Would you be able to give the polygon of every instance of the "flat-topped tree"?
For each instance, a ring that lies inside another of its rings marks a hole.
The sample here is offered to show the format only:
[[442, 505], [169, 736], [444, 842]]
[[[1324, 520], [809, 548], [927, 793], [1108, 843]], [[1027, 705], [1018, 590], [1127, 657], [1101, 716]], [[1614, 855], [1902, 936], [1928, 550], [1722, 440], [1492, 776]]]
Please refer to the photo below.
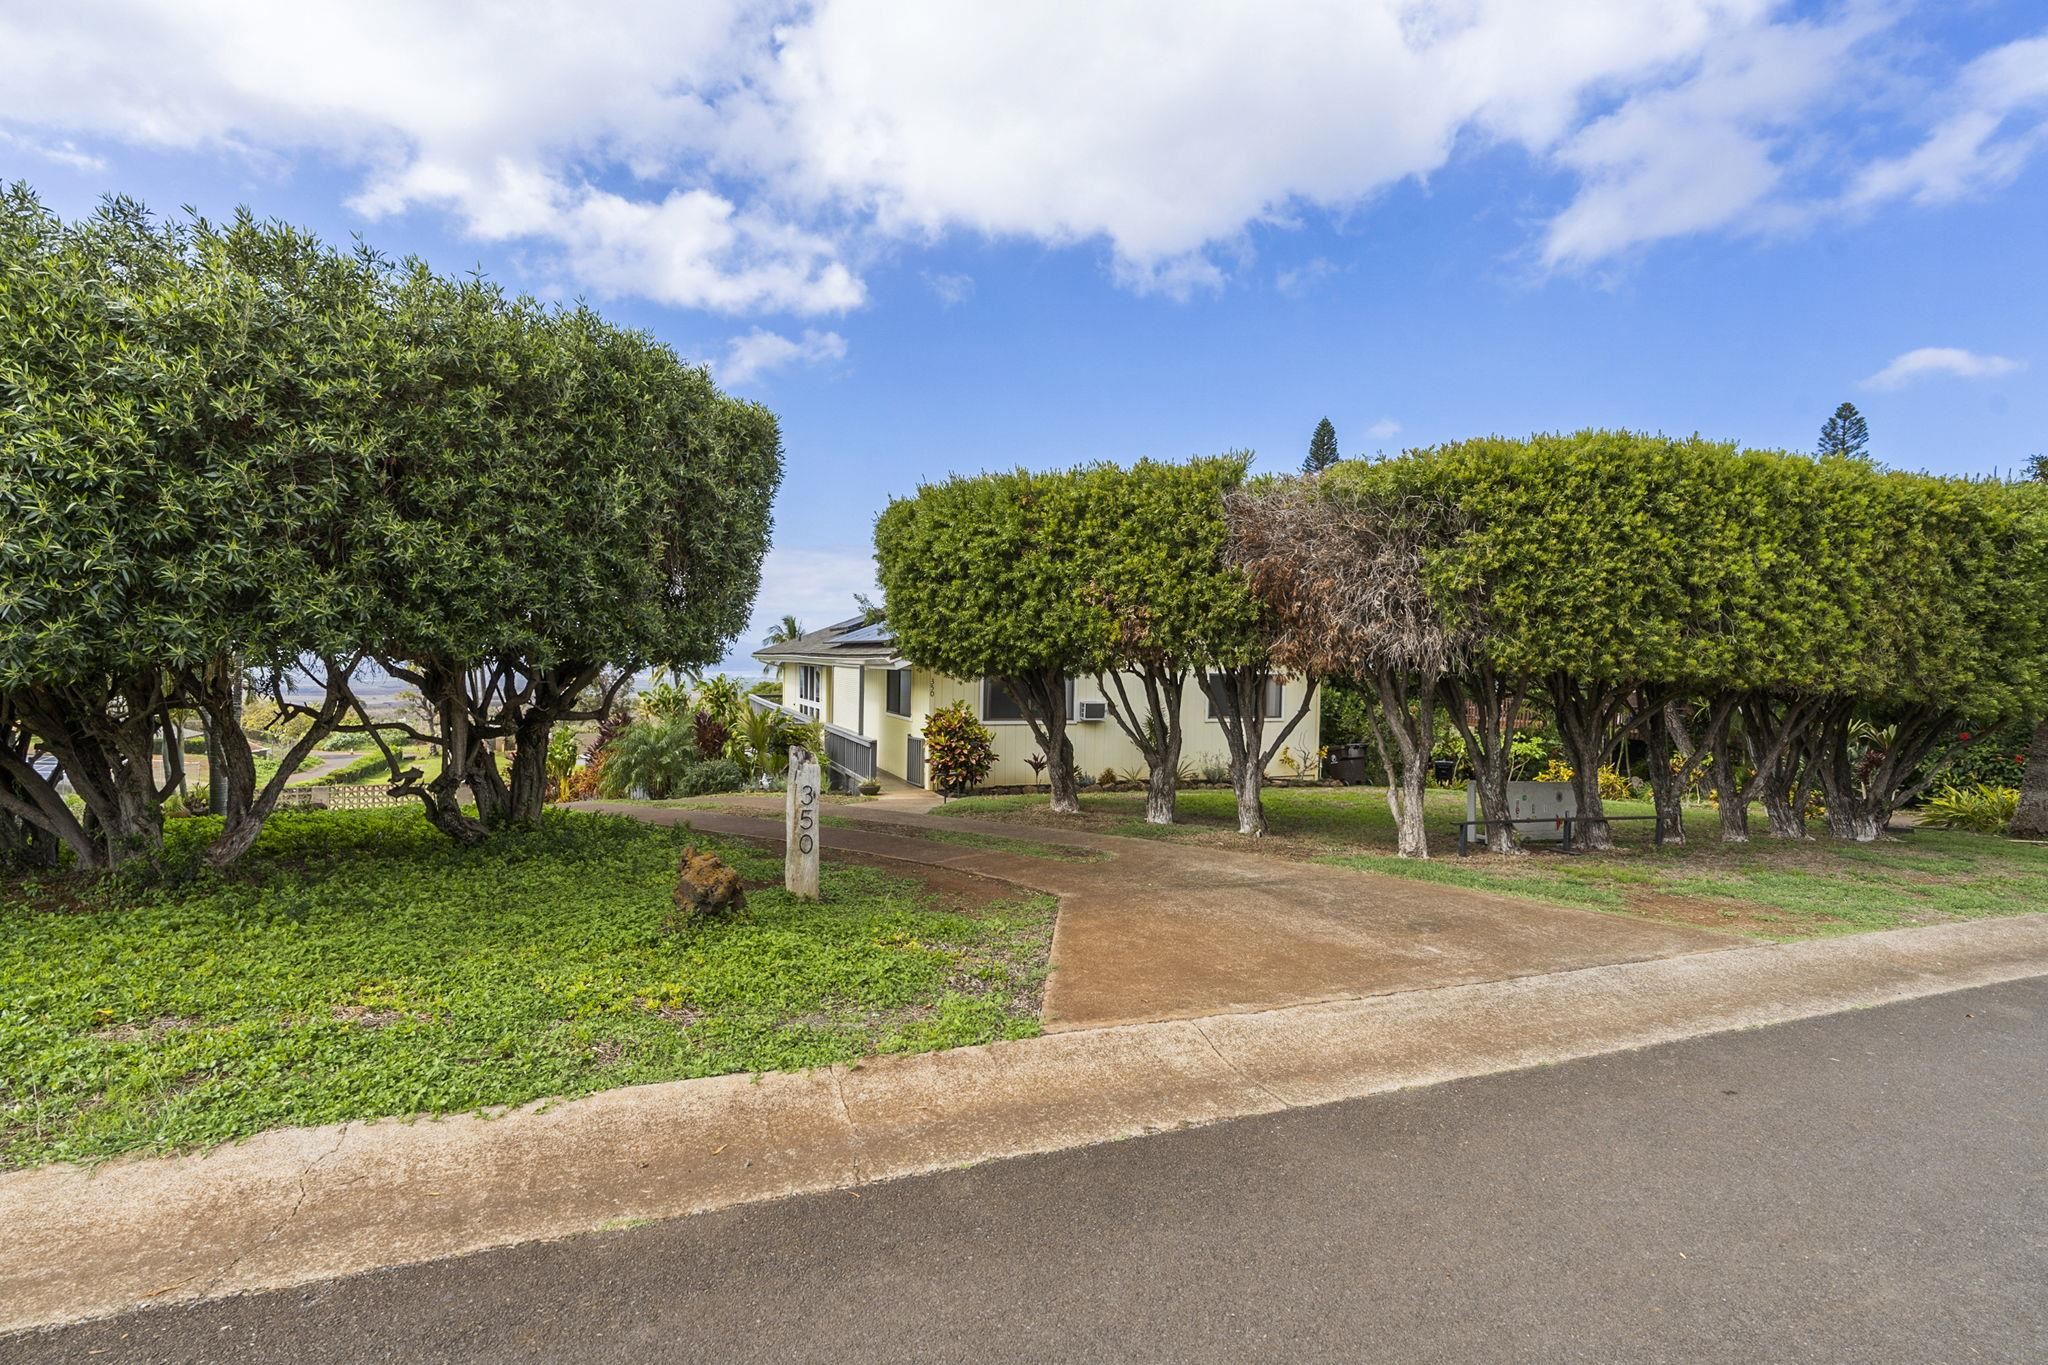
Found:
[[[2012, 837], [2048, 841], [2048, 705], [2036, 711], [2037, 723], [2032, 738], [2022, 779], [2020, 800], [2010, 827]], [[2048, 494], [2048, 455], [2034, 454], [2028, 461], [2026, 472], [2044, 494]]]
[[[438, 826], [461, 839], [476, 840], [492, 825], [534, 823], [546, 796], [546, 746], [555, 723], [601, 717], [632, 670], [651, 663], [677, 669], [714, 663], [746, 623], [758, 583], [782, 461], [773, 415], [720, 394], [706, 375], [645, 335], [612, 327], [587, 309], [552, 310], [475, 280], [446, 280], [417, 267], [400, 286], [394, 313], [408, 362], [395, 401], [402, 418], [383, 488], [362, 532], [389, 566], [388, 607], [372, 640], [380, 662], [424, 697], [434, 719], [412, 733], [441, 750], [443, 769], [432, 781], [403, 780]], [[506, 740], [515, 747], [509, 773], [500, 769], [495, 749]], [[474, 795], [476, 819], [461, 810], [462, 788]]]
[[[223, 773], [226, 828], [211, 856], [225, 862], [247, 845], [287, 779], [338, 718], [346, 697], [333, 691], [260, 788], [237, 722], [214, 705], [217, 680], [234, 678], [241, 663], [309, 660], [322, 677], [345, 677], [370, 580], [346, 535], [377, 445], [362, 381], [374, 368], [379, 267], [367, 256], [334, 254], [303, 233], [241, 217], [221, 227], [196, 219], [159, 222], [130, 200], [111, 200], [89, 218], [65, 225], [19, 186], [0, 199], [0, 478], [10, 495], [0, 501], [0, 767], [0, 810], [97, 867], [153, 855], [161, 840], [161, 806], [180, 774], [154, 772], [176, 709], [195, 706], [207, 715], [213, 761]], [[60, 764], [50, 775], [29, 763], [29, 737]], [[75, 816], [55, 786], [61, 776], [84, 804]]]
[[1261, 613], [1242, 573], [1226, 562], [1225, 498], [1242, 483], [1250, 455], [1236, 453], [1178, 463], [1142, 461], [1128, 468], [1105, 464], [1078, 470], [1082, 591], [1100, 610], [1100, 627], [1105, 631], [1096, 675], [1114, 721], [1148, 762], [1145, 820], [1155, 824], [1173, 823], [1183, 742], [1183, 702], [1188, 676], [1258, 629]]
[[893, 500], [875, 523], [876, 558], [890, 629], [904, 658], [952, 678], [992, 678], [1013, 697], [1047, 762], [1052, 809], [1065, 814], [1080, 811], [1073, 748], [1067, 733], [1070, 683], [1076, 676], [1103, 668], [1108, 629], [1100, 606], [1084, 591], [1086, 555], [1077, 530], [1085, 517], [1076, 474], [1036, 473], [1019, 469], [923, 484], [913, 496]]
[[1851, 623], [1852, 661], [1828, 696], [1812, 741], [1831, 834], [1863, 842], [1879, 837], [1889, 816], [1937, 779], [1946, 758], [2005, 721], [2040, 715], [2048, 705], [2048, 505], [2035, 485], [1868, 470], [1837, 507], [1834, 534], [1851, 541], [1861, 594]]
[[1423, 815], [1438, 701], [1444, 679], [1462, 666], [1468, 641], [1446, 627], [1425, 579], [1425, 558], [1452, 525], [1445, 505], [1416, 484], [1417, 464], [1355, 462], [1321, 477], [1260, 480], [1230, 498], [1232, 555], [1269, 611], [1273, 628], [1271, 655], [1288, 666], [1320, 677], [1353, 679], [1376, 699], [1365, 715], [1388, 777], [1387, 798], [1395, 823], [1400, 857], [1428, 857]]

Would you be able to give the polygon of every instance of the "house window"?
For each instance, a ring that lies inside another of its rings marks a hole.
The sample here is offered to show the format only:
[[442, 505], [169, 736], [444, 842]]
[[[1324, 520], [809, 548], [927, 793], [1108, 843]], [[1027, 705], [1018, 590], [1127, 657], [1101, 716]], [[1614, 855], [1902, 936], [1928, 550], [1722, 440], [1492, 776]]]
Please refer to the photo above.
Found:
[[907, 667], [888, 671], [886, 676], [885, 707], [888, 714], [904, 717], [911, 715], [911, 670]]
[[819, 665], [799, 665], [797, 711], [815, 719], [822, 718], [823, 670]]
[[[989, 722], [1023, 722], [1025, 717], [1017, 701], [999, 681], [993, 678], [985, 678], [983, 682], [982, 719]], [[1076, 680], [1068, 678], [1065, 685], [1067, 717], [1070, 721], [1076, 719]]]
[[[1264, 719], [1277, 719], [1282, 715], [1284, 681], [1278, 678], [1270, 678], [1265, 686], [1264, 707]], [[1214, 721], [1219, 718], [1218, 694], [1212, 693], [1208, 695], [1207, 718]], [[1230, 695], [1226, 687], [1219, 682], [1219, 689], [1226, 708], [1230, 702]]]

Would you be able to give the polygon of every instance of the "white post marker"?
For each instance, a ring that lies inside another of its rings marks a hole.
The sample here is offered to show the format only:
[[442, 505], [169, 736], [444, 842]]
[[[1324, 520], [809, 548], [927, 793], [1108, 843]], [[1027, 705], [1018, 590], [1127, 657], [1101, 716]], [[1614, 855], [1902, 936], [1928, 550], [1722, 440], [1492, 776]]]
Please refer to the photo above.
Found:
[[816, 756], [802, 746], [791, 746], [786, 774], [786, 847], [785, 888], [803, 899], [816, 900], [819, 896], [820, 870], [820, 841], [819, 806], [821, 787], [821, 770]]

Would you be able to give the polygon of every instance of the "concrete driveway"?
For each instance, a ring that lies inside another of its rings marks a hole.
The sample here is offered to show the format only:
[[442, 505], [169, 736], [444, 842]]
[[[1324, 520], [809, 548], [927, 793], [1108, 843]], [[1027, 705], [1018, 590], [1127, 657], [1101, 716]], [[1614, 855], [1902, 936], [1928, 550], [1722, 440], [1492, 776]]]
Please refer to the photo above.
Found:
[[[905, 806], [878, 804], [834, 808], [830, 814], [858, 825], [827, 824], [825, 850], [973, 872], [1060, 897], [1043, 1018], [1048, 1031], [1272, 1009], [1298, 1004], [1489, 981], [1729, 948], [1746, 941], [1714, 931], [1539, 904], [1405, 879], [1185, 844], [931, 816]], [[729, 799], [726, 810], [593, 802], [584, 807], [729, 835], [780, 841], [781, 823], [763, 802], [759, 817]], [[1010, 843], [1061, 844], [1104, 854], [1098, 861], [1075, 861], [937, 841], [948, 834], [985, 834]]]

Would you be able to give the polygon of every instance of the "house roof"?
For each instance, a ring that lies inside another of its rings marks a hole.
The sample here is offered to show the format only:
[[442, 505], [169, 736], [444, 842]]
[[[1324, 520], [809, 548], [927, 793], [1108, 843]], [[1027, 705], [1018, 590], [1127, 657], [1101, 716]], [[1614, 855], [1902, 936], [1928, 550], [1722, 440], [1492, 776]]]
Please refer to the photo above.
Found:
[[862, 615], [817, 630], [808, 632], [794, 640], [762, 647], [753, 652], [753, 658], [765, 664], [791, 662], [852, 665], [894, 666], [900, 663], [893, 636], [882, 621], [870, 622]]

